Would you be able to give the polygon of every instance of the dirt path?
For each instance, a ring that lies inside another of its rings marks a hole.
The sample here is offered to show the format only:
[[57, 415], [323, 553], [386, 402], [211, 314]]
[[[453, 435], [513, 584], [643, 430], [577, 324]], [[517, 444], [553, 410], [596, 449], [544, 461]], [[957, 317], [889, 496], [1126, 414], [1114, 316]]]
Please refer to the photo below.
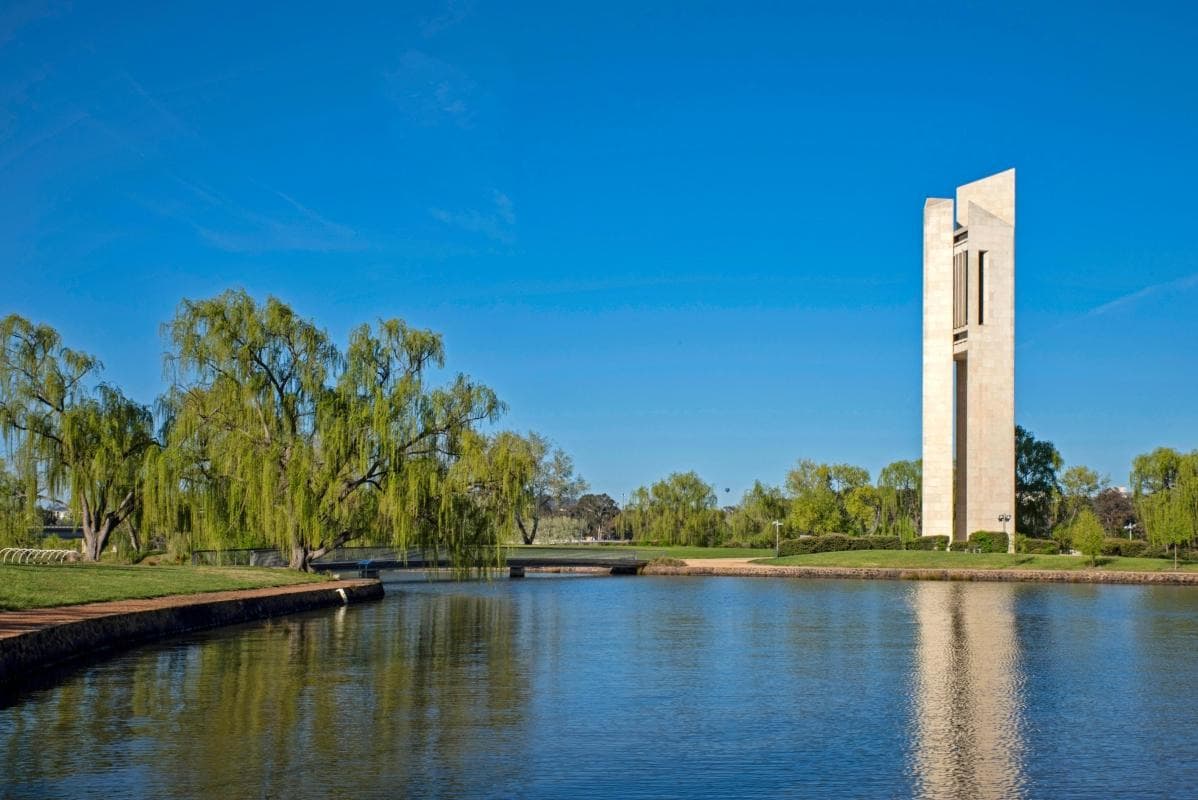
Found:
[[[758, 565], [750, 563], [752, 559], [741, 557], [735, 558], [686, 559], [683, 559], [688, 567], [701, 567], [705, 566], [716, 567], [738, 567], [761, 568], [769, 568], [764, 565]], [[760, 557], [769, 557], [767, 554]]]

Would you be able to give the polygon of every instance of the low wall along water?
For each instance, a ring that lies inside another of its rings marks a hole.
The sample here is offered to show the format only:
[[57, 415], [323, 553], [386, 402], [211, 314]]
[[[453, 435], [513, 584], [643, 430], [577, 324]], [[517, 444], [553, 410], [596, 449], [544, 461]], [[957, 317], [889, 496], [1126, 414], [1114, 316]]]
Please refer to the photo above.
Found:
[[381, 599], [384, 594], [381, 582], [374, 580], [349, 580], [274, 588], [99, 603], [53, 609], [35, 609], [4, 614], [7, 630], [0, 632], [0, 686], [20, 680], [36, 669], [107, 650], [126, 647], [154, 639], [201, 629], [240, 623], [325, 607]]

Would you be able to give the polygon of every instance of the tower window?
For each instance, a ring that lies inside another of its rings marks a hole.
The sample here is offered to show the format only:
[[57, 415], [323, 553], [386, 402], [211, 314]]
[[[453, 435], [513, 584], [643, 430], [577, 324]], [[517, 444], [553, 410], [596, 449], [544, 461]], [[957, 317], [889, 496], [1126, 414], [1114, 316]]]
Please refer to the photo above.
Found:
[[984, 275], [986, 251], [978, 251], [978, 307], [977, 322], [980, 326], [984, 321], [984, 294], [985, 284]]
[[968, 323], [968, 251], [962, 251], [954, 254], [953, 293], [953, 328], [965, 327]]

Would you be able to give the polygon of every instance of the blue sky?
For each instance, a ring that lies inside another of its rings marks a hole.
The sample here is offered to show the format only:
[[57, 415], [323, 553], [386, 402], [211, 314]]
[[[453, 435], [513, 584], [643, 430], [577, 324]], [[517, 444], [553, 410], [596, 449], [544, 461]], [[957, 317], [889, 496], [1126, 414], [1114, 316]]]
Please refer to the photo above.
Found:
[[593, 486], [616, 496], [674, 470], [694, 469], [734, 499], [755, 477], [777, 484], [799, 457], [880, 466], [919, 455], [921, 212], [924, 198], [1012, 165], [1018, 169], [1017, 421], [1056, 443], [1068, 462], [1090, 464], [1125, 484], [1131, 456], [1160, 445], [1198, 448], [1198, 244], [1193, 236], [1198, 178], [1198, 20], [1192, 4], [915, 3], [600, 3], [289, 4], [20, 2], [0, 4], [0, 308], [50, 323], [107, 364], [107, 376], [146, 403], [162, 389], [160, 326], [181, 298], [210, 295], [232, 285], [283, 298], [342, 338], [355, 323], [394, 315], [445, 334], [450, 366], [490, 383], [511, 406], [502, 426], [543, 432], [569, 451]]

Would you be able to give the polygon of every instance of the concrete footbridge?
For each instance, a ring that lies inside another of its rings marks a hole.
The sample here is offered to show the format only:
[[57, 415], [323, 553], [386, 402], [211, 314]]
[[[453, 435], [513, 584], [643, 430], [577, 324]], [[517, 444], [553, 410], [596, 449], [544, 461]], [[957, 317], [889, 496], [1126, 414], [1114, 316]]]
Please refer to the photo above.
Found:
[[[599, 545], [554, 546], [556, 545], [511, 546], [503, 548], [501, 560], [484, 565], [496, 569], [507, 569], [512, 578], [523, 577], [528, 569], [564, 569], [587, 568], [615, 575], [637, 575], [652, 558], [662, 553], [631, 548]], [[404, 570], [427, 570], [453, 568], [453, 564], [447, 555], [413, 549], [404, 550], [391, 547], [344, 547], [338, 548], [311, 562], [312, 569], [322, 572], [333, 572], [373, 577], [381, 571]], [[273, 549], [238, 549], [219, 551], [196, 551], [192, 557], [192, 564], [270, 566], [287, 566], [286, 556]]]

